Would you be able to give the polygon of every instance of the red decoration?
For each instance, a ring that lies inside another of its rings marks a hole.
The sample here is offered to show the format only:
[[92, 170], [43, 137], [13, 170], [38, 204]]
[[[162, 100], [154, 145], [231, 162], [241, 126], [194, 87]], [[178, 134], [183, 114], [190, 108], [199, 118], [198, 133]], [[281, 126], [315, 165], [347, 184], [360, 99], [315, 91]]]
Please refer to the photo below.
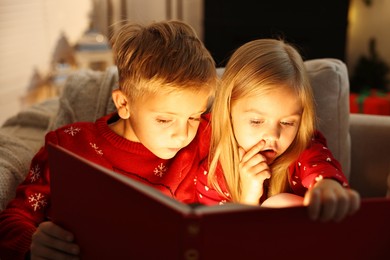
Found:
[[360, 113], [376, 115], [390, 115], [390, 92], [388, 93], [379, 92], [375, 89], [371, 89], [371, 91], [358, 94], [356, 93], [350, 93], [350, 113]]
[[360, 111], [359, 107], [358, 100], [359, 95], [355, 93], [351, 93], [350, 96], [350, 113], [359, 113]]
[[384, 115], [390, 115], [390, 100], [385, 97], [374, 96], [370, 96], [365, 99], [363, 103], [363, 113], [367, 114]]

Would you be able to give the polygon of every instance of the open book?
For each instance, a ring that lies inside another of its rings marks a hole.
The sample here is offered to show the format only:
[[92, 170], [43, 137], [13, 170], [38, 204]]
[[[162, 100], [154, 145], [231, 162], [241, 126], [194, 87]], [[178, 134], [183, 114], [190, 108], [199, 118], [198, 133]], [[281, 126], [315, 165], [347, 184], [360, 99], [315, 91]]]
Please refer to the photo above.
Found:
[[360, 211], [338, 223], [313, 221], [308, 218], [307, 209], [303, 206], [279, 209], [233, 204], [218, 206], [191, 206], [178, 202], [150, 187], [90, 162], [58, 146], [49, 145], [49, 159], [51, 175], [51, 219], [56, 223], [73, 232], [77, 242], [81, 246], [81, 259], [242, 259], [286, 259], [290, 258], [309, 259], [390, 259], [390, 200], [385, 198], [363, 199]]

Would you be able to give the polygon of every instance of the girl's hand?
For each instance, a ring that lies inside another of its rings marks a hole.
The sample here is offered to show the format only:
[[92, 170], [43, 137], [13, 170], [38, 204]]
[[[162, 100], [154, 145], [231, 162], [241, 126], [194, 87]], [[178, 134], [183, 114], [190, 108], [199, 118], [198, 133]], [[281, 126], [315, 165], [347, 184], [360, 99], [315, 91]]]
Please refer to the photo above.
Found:
[[302, 206], [303, 204], [303, 197], [294, 194], [288, 193], [280, 193], [267, 198], [261, 205], [262, 207], [277, 208], [291, 207]]
[[241, 181], [241, 195], [240, 202], [247, 204], [258, 205], [261, 197], [263, 193], [263, 184], [264, 180], [270, 178], [271, 174], [270, 169], [266, 162], [266, 158], [260, 154], [261, 148], [262, 150], [266, 142], [262, 140], [254, 146], [247, 152], [242, 148], [239, 148], [239, 156], [240, 160], [239, 169]]
[[328, 221], [331, 220], [340, 221], [348, 215], [354, 214], [360, 208], [360, 195], [354, 190], [346, 188], [336, 181], [331, 179], [322, 179], [314, 185], [315, 186], [307, 191], [304, 198], [304, 205], [308, 206], [309, 213], [309, 217], [314, 220]]
[[34, 233], [32, 237], [31, 250], [31, 260], [44, 259], [79, 259], [78, 255], [80, 251], [79, 246], [73, 242], [74, 240], [73, 234], [64, 229], [50, 221], [40, 223], [35, 233]]

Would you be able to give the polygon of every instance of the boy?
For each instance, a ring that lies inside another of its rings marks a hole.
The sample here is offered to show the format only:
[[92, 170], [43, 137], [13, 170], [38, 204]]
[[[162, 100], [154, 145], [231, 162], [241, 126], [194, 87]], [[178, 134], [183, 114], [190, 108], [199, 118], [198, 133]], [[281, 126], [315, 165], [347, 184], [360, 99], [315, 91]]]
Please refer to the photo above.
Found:
[[[207, 119], [201, 115], [206, 111], [209, 98], [212, 94], [217, 83], [217, 78], [214, 61], [191, 27], [180, 21], [157, 22], [145, 27], [137, 24], [125, 24], [113, 39], [113, 48], [119, 75], [119, 88], [111, 94], [117, 109], [116, 113], [104, 116], [93, 123], [80, 122], [65, 126], [47, 134], [45, 142], [58, 144], [94, 162], [126, 176], [139, 180], [184, 203], [196, 202], [194, 179], [197, 165], [208, 152], [208, 146], [200, 142], [207, 133]], [[23, 259], [30, 254], [34, 258], [57, 259], [63, 257], [77, 258], [80, 250], [71, 233], [47, 220], [47, 214], [50, 210], [50, 178], [47, 149], [43, 147], [32, 160], [30, 171], [24, 182], [19, 185], [16, 196], [0, 214], [0, 259]]]

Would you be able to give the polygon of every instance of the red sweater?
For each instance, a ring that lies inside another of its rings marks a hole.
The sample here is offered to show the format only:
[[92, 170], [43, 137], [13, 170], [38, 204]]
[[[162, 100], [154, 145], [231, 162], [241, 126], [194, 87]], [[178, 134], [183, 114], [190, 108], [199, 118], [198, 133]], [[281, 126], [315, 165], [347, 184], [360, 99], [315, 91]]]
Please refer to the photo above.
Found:
[[[65, 126], [47, 134], [45, 143], [51, 142], [59, 145], [109, 169], [152, 186], [167, 195], [185, 203], [192, 203], [197, 202], [195, 191], [195, 175], [201, 159], [207, 156], [209, 146], [201, 141], [208, 140], [210, 132], [208, 125], [209, 121], [208, 116], [203, 116], [196, 137], [188, 146], [179, 151], [174, 158], [167, 160], [158, 158], [140, 143], [130, 141], [114, 133], [108, 126], [108, 122], [117, 119], [117, 115], [108, 115], [93, 123], [81, 122]], [[48, 166], [48, 153], [45, 145], [34, 157], [31, 163], [30, 170], [25, 180], [18, 186], [16, 196], [0, 214], [0, 256], [1, 260], [12, 259], [22, 259], [29, 250], [32, 235], [38, 225], [47, 219], [47, 215], [50, 209], [50, 176]]]
[[[303, 196], [309, 187], [314, 184], [319, 180], [323, 178], [329, 178], [334, 179], [341, 183], [343, 186], [347, 187], [348, 183], [345, 175], [343, 174], [340, 163], [334, 158], [331, 152], [327, 147], [327, 143], [325, 137], [320, 132], [316, 132], [311, 144], [306, 150], [302, 152], [298, 159], [289, 167], [289, 174], [290, 186], [294, 194], [301, 196]], [[222, 196], [214, 189], [210, 187], [207, 183], [208, 169], [207, 160], [205, 160], [200, 169], [200, 171], [197, 176], [197, 195], [199, 198], [199, 202], [206, 205], [223, 204], [230, 200]], [[221, 167], [217, 167], [216, 175], [219, 183], [222, 190], [228, 198], [230, 197], [225, 184]]]

